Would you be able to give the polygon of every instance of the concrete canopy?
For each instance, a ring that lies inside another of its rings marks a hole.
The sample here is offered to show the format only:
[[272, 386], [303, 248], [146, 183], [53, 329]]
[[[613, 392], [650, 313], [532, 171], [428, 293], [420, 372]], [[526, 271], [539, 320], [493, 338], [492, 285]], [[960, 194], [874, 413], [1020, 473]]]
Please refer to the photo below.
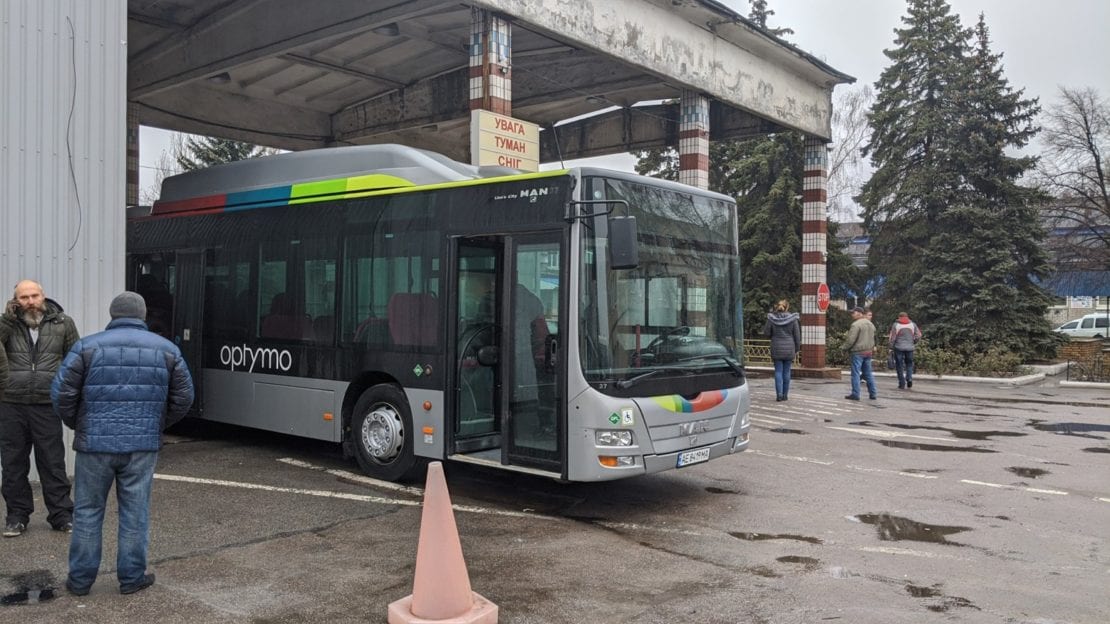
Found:
[[512, 115], [548, 128], [561, 121], [618, 107], [610, 112], [558, 126], [559, 149], [544, 131], [543, 159], [571, 158], [675, 144], [677, 136], [677, 105], [637, 103], [675, 99], [687, 88], [711, 97], [711, 140], [738, 138], [789, 127], [826, 140], [830, 135], [832, 87], [855, 80], [796, 48], [771, 36], [718, 2], [694, 0], [481, 0], [466, 2], [435, 0], [330, 0], [326, 3], [306, 3], [301, 0], [128, 0], [128, 96], [143, 125], [235, 139], [291, 150], [337, 145], [393, 142], [431, 149], [465, 162], [469, 153], [468, 52], [472, 6], [505, 15], [512, 20]]

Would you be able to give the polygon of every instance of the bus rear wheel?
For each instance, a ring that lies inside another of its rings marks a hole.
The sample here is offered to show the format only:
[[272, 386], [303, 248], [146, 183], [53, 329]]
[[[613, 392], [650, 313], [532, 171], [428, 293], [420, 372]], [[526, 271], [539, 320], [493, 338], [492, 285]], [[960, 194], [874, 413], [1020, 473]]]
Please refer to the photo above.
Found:
[[356, 457], [362, 471], [372, 477], [390, 481], [397, 481], [416, 476], [419, 466], [413, 451], [412, 420], [403, 390], [391, 385], [376, 385], [364, 391], [355, 405], [352, 417], [352, 433]]

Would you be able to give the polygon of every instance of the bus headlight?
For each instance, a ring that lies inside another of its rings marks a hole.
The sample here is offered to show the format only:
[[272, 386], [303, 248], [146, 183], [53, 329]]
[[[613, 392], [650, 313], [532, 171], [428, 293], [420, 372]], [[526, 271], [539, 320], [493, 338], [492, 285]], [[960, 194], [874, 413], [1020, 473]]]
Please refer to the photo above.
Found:
[[633, 441], [632, 431], [624, 430], [598, 430], [595, 438], [597, 446], [631, 446]]

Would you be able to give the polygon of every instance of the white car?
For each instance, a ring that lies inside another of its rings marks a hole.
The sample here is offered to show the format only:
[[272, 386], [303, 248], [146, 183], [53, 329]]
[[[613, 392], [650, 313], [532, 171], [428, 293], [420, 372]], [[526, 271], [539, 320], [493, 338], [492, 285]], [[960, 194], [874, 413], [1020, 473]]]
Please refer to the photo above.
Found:
[[1064, 334], [1070, 337], [1087, 337], [1104, 338], [1110, 335], [1110, 311], [1089, 314], [1077, 319], [1072, 320], [1057, 327], [1054, 331]]

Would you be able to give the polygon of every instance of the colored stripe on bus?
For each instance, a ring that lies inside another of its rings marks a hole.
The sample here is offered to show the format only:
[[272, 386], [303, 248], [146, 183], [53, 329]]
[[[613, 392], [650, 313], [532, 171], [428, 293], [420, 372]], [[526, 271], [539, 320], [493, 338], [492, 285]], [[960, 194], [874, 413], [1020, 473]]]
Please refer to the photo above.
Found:
[[728, 390], [715, 390], [701, 393], [691, 401], [679, 395], [668, 395], [651, 397], [653, 401], [668, 411], [679, 413], [694, 413], [704, 411], [720, 404], [726, 399], [728, 394]]
[[433, 184], [420, 186], [406, 179], [384, 174], [373, 174], [300, 183], [290, 185], [173, 201], [156, 201], [150, 216], [180, 216], [206, 214], [310, 203], [340, 199], [348, 199], [388, 193], [461, 187], [502, 182], [510, 180], [519, 181], [565, 175], [569, 170], [554, 170], [550, 171]]

